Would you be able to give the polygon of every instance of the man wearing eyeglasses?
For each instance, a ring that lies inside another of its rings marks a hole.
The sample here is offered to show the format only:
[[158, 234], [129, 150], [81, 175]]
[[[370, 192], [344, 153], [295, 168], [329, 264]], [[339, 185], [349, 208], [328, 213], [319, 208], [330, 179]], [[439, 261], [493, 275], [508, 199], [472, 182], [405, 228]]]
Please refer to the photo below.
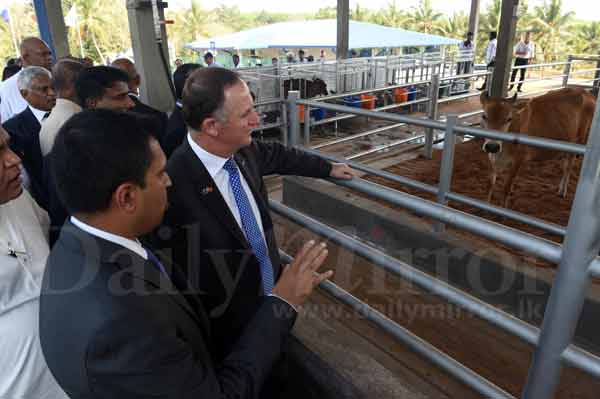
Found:
[[56, 94], [53, 87], [50, 72], [42, 67], [33, 66], [25, 68], [21, 71], [17, 81], [20, 92], [27, 104], [25, 110], [5, 122], [3, 126], [11, 137], [11, 149], [21, 157], [28, 179], [25, 184], [34, 198], [40, 206], [47, 209], [47, 192], [43, 176], [43, 157], [41, 153], [39, 135], [41, 128], [41, 122], [47, 118], [56, 102]]

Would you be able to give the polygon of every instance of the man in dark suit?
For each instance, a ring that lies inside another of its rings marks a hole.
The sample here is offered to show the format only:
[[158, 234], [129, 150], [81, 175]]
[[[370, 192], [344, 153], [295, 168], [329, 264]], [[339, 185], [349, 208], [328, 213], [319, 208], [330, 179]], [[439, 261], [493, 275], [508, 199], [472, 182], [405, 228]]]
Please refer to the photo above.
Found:
[[132, 111], [152, 119], [155, 124], [159, 142], [162, 143], [167, 127], [167, 116], [165, 112], [162, 112], [142, 102], [139, 98], [139, 88], [141, 84], [141, 78], [133, 62], [125, 58], [121, 58], [114, 61], [111, 66], [126, 72], [129, 78], [128, 84], [129, 90], [129, 95], [135, 106], [130, 110]]
[[[119, 69], [106, 66], [88, 67], [81, 71], [75, 83], [75, 90], [83, 109], [108, 109], [118, 111], [129, 111], [135, 105], [128, 95], [128, 75]], [[49, 202], [48, 212], [51, 220], [50, 242], [52, 246], [58, 237], [58, 233], [67, 217], [68, 213], [58, 195], [52, 176], [49, 172], [52, 167], [49, 154], [44, 159], [46, 172], [45, 177], [47, 182]]]
[[187, 134], [187, 127], [183, 118], [182, 111], [182, 94], [185, 83], [190, 74], [195, 70], [202, 67], [200, 64], [189, 63], [179, 66], [173, 74], [174, 85], [177, 98], [176, 104], [168, 120], [167, 130], [162, 143], [162, 147], [168, 159], [173, 152], [184, 140]]
[[166, 159], [147, 122], [139, 121], [135, 115], [104, 110], [95, 110], [78, 113], [61, 128], [52, 151], [53, 173], [63, 201], [73, 216], [65, 225], [59, 240], [48, 258], [41, 291], [39, 322], [42, 349], [49, 368], [59, 384], [71, 398], [94, 398], [129, 399], [154, 397], [167, 398], [224, 398], [257, 399], [264, 379], [279, 356], [283, 341], [294, 323], [296, 307], [302, 305], [315, 286], [333, 273], [313, 275], [328, 254], [324, 244], [307, 243], [273, 290], [273, 295], [263, 298], [257, 311], [238, 341], [222, 362], [214, 364], [210, 355], [212, 333], [202, 306], [186, 295], [185, 280], [178, 275], [178, 270], [163, 263], [136, 239], [158, 225], [167, 206], [167, 188], [171, 183], [165, 169]]
[[47, 117], [54, 106], [56, 101], [56, 95], [52, 85], [50, 72], [42, 67], [33, 66], [25, 68], [20, 73], [17, 83], [21, 94], [28, 104], [25, 110], [3, 123], [3, 127], [9, 134], [11, 138], [10, 144], [11, 148], [21, 159], [27, 175], [28, 181], [26, 185], [36, 202], [44, 209], [48, 209], [48, 194], [43, 171], [43, 157], [41, 153], [39, 135], [42, 121]]
[[174, 185], [169, 190], [170, 208], [165, 219], [169, 228], [159, 230], [157, 236], [168, 239], [163, 245], [171, 248], [173, 261], [184, 269], [191, 286], [197, 291], [212, 320], [217, 345], [214, 354], [216, 359], [222, 359], [236, 341], [255, 313], [265, 294], [269, 295], [282, 270], [268, 205], [266, 188], [262, 176], [270, 174], [296, 174], [315, 177], [352, 178], [352, 173], [348, 165], [330, 163], [295, 149], [288, 149], [276, 143], [252, 142], [251, 130], [260, 123], [248, 88], [235, 72], [221, 68], [203, 68], [194, 71], [187, 81], [183, 94], [183, 114], [190, 131], [183, 143], [170, 157], [167, 168]]

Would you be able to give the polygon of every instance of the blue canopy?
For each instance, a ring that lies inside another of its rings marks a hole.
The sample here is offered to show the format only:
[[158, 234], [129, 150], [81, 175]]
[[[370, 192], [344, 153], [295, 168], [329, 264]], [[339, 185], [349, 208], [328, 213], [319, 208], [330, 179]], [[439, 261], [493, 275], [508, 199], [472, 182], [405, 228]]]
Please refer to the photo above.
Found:
[[[336, 19], [320, 20], [296, 21], [278, 23], [189, 43], [186, 47], [194, 50], [217, 49], [234, 49], [238, 50], [268, 48], [336, 48], [337, 24]], [[349, 48], [390, 48], [453, 45], [457, 45], [460, 40], [384, 26], [363, 22], [349, 21]]]

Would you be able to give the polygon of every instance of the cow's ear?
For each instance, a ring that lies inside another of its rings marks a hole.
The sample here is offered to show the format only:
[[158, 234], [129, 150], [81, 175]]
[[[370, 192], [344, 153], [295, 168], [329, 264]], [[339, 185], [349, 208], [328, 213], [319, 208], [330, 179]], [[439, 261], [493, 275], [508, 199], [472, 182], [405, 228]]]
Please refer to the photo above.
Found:
[[484, 90], [481, 94], [480, 97], [480, 101], [483, 106], [487, 101], [489, 97], [487, 91]]

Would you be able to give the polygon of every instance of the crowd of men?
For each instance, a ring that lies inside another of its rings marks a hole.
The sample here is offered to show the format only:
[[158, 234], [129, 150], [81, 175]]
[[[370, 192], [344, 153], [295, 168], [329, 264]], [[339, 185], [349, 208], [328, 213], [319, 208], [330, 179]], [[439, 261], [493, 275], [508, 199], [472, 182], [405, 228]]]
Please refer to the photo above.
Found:
[[94, 66], [70, 56], [55, 62], [48, 45], [38, 38], [25, 38], [21, 44], [20, 70], [0, 84], [0, 357], [0, 397], [13, 398], [272, 398], [285, 397], [287, 374], [285, 347], [298, 310], [316, 286], [332, 275], [332, 271], [318, 272], [328, 253], [324, 243], [306, 242], [290, 265], [284, 266], [279, 257], [263, 175], [290, 174], [324, 178], [352, 179], [353, 172], [347, 165], [330, 163], [311, 155], [273, 143], [254, 141], [250, 132], [260, 124], [249, 89], [234, 71], [218, 67], [206, 68], [196, 64], [180, 64], [172, 76], [178, 103], [168, 115], [141, 102], [138, 95], [141, 80], [132, 61], [118, 58], [109, 66]]

